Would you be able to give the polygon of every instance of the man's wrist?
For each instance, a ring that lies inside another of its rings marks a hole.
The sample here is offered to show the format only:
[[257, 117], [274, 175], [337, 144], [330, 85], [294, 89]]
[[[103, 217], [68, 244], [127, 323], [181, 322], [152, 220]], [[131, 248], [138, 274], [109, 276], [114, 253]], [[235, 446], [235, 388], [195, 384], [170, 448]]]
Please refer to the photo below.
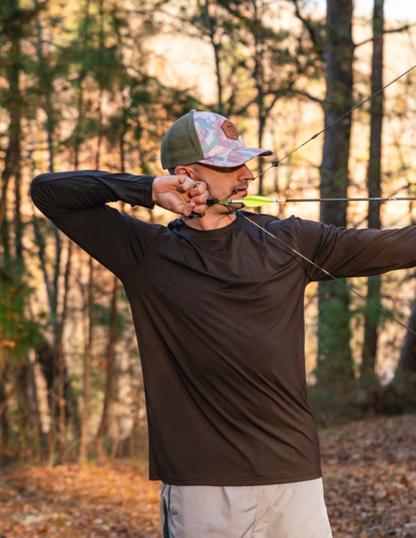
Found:
[[[137, 176], [137, 183], [133, 186], [134, 190], [134, 196], [135, 200], [133, 203], [126, 200], [126, 202], [131, 204], [133, 207], [137, 205], [151, 209], [153, 209], [154, 205], [153, 198], [153, 186], [154, 176]], [[136, 201], [139, 197], [140, 202]]]
[[160, 178], [156, 177], [153, 179], [152, 186], [152, 194], [151, 192], [152, 199], [152, 203], [155, 204], [156, 204], [157, 198], [155, 191], [155, 182]]

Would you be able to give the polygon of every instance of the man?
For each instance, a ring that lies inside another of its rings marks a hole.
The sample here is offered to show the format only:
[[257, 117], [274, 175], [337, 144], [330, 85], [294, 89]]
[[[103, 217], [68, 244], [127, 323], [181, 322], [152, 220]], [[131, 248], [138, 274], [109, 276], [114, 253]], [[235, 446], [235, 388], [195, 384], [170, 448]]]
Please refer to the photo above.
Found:
[[[89, 171], [42, 174], [32, 182], [32, 197], [38, 208], [64, 232], [121, 279], [130, 302], [140, 350], [145, 385], [150, 445], [150, 480], [162, 480], [161, 513], [165, 538], [201, 538], [212, 536], [231, 538], [326, 538], [331, 536], [323, 495], [317, 428], [308, 406], [304, 359], [303, 291], [310, 281], [327, 279], [325, 274], [257, 227], [256, 223], [337, 277], [372, 275], [416, 264], [416, 227], [389, 231], [367, 230], [347, 230], [295, 218], [280, 220], [272, 216], [232, 211], [243, 207], [231, 201], [245, 197], [252, 174], [245, 164], [254, 157], [269, 155], [270, 151], [245, 147], [236, 127], [224, 117], [213, 113], [191, 111], [172, 125], [162, 143], [162, 164], [171, 174], [157, 178]], [[115, 200], [151, 208], [155, 204], [182, 215], [166, 227], [140, 221], [105, 205]]]

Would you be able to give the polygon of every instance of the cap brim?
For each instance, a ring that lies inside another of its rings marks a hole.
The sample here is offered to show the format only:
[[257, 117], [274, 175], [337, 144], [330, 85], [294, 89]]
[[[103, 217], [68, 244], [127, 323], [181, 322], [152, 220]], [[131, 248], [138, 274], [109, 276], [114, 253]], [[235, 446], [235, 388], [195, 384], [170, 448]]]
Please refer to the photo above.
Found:
[[247, 162], [256, 157], [262, 156], [263, 157], [273, 155], [273, 152], [269, 150], [255, 148], [241, 147], [206, 159], [198, 161], [199, 162], [205, 164], [222, 167], [234, 167], [239, 166]]

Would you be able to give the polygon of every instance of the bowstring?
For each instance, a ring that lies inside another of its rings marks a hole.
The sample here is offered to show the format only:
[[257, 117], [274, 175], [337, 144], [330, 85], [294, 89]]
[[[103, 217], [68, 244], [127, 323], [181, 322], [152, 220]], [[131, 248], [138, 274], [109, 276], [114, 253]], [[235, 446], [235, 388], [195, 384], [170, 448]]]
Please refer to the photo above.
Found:
[[349, 115], [369, 101], [378, 94], [382, 92], [390, 86], [409, 73], [416, 68], [416, 65], [415, 65], [409, 69], [371, 95], [363, 101], [354, 107], [346, 113], [334, 121], [330, 124], [297, 147], [293, 150], [277, 161], [273, 161], [272, 165], [252, 179], [254, 180], [261, 176], [271, 169], [271, 168], [276, 167], [284, 160], [316, 138], [337, 123]]

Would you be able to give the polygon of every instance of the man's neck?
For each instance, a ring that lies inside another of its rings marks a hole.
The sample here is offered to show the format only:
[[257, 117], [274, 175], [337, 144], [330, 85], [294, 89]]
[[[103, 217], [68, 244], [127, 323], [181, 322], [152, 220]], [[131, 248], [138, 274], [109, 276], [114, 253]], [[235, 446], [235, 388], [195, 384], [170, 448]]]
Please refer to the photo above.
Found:
[[182, 215], [181, 218], [187, 225], [193, 228], [206, 231], [218, 229], [222, 228], [228, 225], [235, 220], [236, 216], [234, 212], [227, 214], [220, 214], [220, 215], [207, 211], [204, 217], [195, 217], [191, 219]]

